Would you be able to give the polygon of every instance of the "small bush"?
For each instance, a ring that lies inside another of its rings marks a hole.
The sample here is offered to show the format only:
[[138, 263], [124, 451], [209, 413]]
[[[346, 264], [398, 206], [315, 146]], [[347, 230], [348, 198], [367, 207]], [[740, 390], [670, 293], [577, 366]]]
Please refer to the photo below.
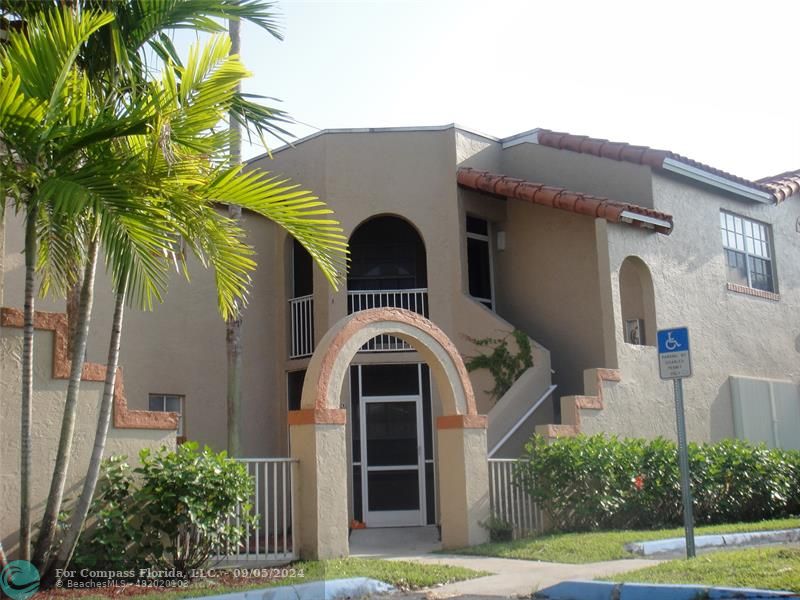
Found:
[[201, 452], [196, 444], [186, 443], [173, 452], [164, 448], [154, 453], [146, 449], [140, 453], [141, 466], [131, 469], [124, 457], [113, 457], [104, 464], [103, 477], [98, 487], [90, 516], [91, 526], [83, 535], [74, 560], [74, 565], [117, 570], [147, 567], [166, 570], [175, 569], [184, 574], [203, 565], [217, 548], [229, 545], [234, 547], [240, 542], [249, 519], [247, 502], [253, 488], [253, 482], [244, 465], [227, 457], [225, 452], [217, 454], [206, 448]]
[[[548, 516], [553, 529], [564, 531], [582, 531], [600, 529], [660, 528], [680, 525], [682, 521], [680, 481], [676, 444], [661, 438], [653, 440], [625, 439], [598, 435], [559, 439], [550, 443], [540, 436], [533, 436], [515, 470], [516, 481], [531, 495]], [[769, 449], [739, 440], [727, 440], [714, 444], [689, 444], [689, 453], [694, 515], [696, 523], [710, 524], [750, 521], [791, 516], [800, 513], [800, 452]]]
[[488, 530], [491, 542], [500, 542], [511, 541], [513, 538], [513, 524], [507, 520], [493, 513], [485, 522], [480, 522], [481, 526]]

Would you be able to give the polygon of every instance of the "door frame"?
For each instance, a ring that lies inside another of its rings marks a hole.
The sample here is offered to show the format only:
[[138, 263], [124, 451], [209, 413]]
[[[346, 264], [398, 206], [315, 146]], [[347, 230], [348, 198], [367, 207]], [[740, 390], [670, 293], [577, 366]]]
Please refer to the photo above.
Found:
[[[359, 389], [359, 408], [361, 459], [360, 464], [361, 476], [362, 518], [368, 527], [394, 527], [423, 525], [427, 524], [426, 464], [424, 450], [424, 421], [421, 367], [417, 364], [418, 390], [417, 395], [364, 396], [363, 392], [362, 367], [371, 365], [358, 365]], [[369, 467], [366, 428], [367, 424], [366, 407], [367, 403], [389, 403], [392, 402], [414, 402], [416, 417], [417, 465], [400, 465]], [[369, 471], [409, 471], [416, 468], [418, 477], [419, 509], [406, 511], [369, 511]]]

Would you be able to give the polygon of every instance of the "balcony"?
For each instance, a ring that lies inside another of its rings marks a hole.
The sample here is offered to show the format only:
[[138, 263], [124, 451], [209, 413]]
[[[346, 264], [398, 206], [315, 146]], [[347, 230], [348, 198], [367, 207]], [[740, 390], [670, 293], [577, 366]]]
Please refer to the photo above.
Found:
[[[348, 315], [360, 311], [375, 308], [401, 308], [415, 312], [428, 318], [428, 288], [417, 288], [415, 289], [389, 290], [362, 290], [348, 291]], [[366, 352], [386, 352], [413, 351], [412, 347], [402, 340], [393, 336], [382, 335], [369, 340], [360, 350]]]
[[[376, 308], [401, 308], [415, 312], [427, 318], [429, 314], [428, 309], [428, 288], [423, 288], [398, 290], [368, 290], [348, 291], [347, 296], [347, 315], [364, 310]], [[296, 359], [310, 356], [314, 349], [313, 293], [289, 300], [290, 311], [291, 333], [289, 359]], [[372, 339], [363, 346], [361, 351], [372, 352], [393, 352], [414, 350], [409, 345], [394, 336], [383, 335]]]
[[[428, 317], [428, 296], [426, 254], [423, 241], [416, 229], [411, 223], [399, 217], [384, 215], [370, 218], [356, 228], [349, 240], [351, 262], [347, 280], [347, 314], [375, 308], [402, 308]], [[290, 301], [290, 359], [302, 358], [312, 355], [314, 348], [313, 292], [312, 258], [295, 240], [293, 248], [293, 268], [291, 293], [295, 296]], [[397, 337], [382, 335], [371, 340], [360, 349], [367, 352], [393, 352], [414, 350]]]
[[310, 294], [289, 300], [290, 310], [291, 334], [289, 357], [291, 359], [301, 358], [309, 356], [313, 353], [314, 347], [314, 333], [313, 294]]

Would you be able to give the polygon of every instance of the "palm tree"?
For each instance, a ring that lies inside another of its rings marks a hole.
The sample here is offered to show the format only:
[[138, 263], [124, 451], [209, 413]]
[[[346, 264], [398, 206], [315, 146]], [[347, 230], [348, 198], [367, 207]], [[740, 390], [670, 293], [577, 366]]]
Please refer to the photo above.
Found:
[[[240, 316], [226, 319], [227, 384], [226, 389], [227, 413], [227, 450], [230, 455], [236, 457], [241, 455], [240, 436], [242, 347], [241, 336], [242, 321]], [[241, 164], [241, 127], [232, 112], [229, 116], [229, 126], [231, 131], [230, 148], [230, 155], [232, 164]], [[240, 22], [232, 18], [229, 22], [229, 34], [231, 42], [231, 54], [239, 56], [240, 52]], [[238, 221], [241, 217], [241, 206], [232, 203], [228, 208], [229, 217]], [[236, 91], [241, 91], [240, 85]]]
[[[33, 383], [33, 349], [35, 281], [35, 271], [37, 256], [37, 226], [43, 197], [41, 180], [43, 172], [52, 172], [56, 165], [60, 172], [75, 165], [73, 154], [65, 156], [60, 127], [73, 108], [81, 112], [87, 107], [77, 98], [74, 103], [70, 97], [78, 82], [70, 74], [77, 47], [109, 19], [88, 14], [82, 23], [63, 32], [49, 58], [41, 51], [23, 58], [18, 62], [44, 62], [46, 73], [34, 73], [31, 79], [22, 77], [10, 56], [17, 40], [26, 36], [13, 33], [7, 48], [3, 48], [0, 64], [0, 139], [6, 151], [2, 156], [1, 177], [9, 188], [14, 210], [26, 212], [25, 243], [25, 281], [21, 441], [20, 529], [21, 559], [30, 559], [30, 542], [31, 402]], [[93, 127], [85, 123], [79, 127], [82, 135]], [[46, 90], [40, 75], [50, 76]]]
[[[226, 153], [231, 135], [214, 129], [228, 110], [261, 134], [268, 130], [271, 111], [236, 93], [236, 83], [248, 75], [237, 58], [229, 56], [230, 43], [216, 37], [202, 50], [191, 51], [185, 67], [169, 60], [161, 81], [130, 79], [135, 60], [122, 53], [123, 74], [104, 78], [105, 84], [125, 79], [136, 84], [136, 94], [128, 84], [120, 94], [113, 85], [101, 93], [96, 85], [86, 101], [102, 97], [101, 107], [110, 107], [113, 117], [95, 131], [81, 132], [71, 120], [60, 132], [65, 139], [94, 140], [103, 147], [91, 149], [85, 142], [66, 146], [73, 153], [73, 173], [49, 169], [52, 179], [44, 178], [34, 197], [46, 199], [46, 225], [51, 229], [81, 222], [89, 226], [69, 236], [49, 236], [40, 263], [46, 281], [67, 282], [71, 270], [67, 259], [81, 248], [68, 240], [86, 240], [88, 249], [73, 362], [57, 461], [35, 557], [39, 565], [45, 564], [53, 540], [70, 454], [80, 373], [93, 289], [93, 267], [99, 247], [104, 246], [117, 297], [107, 376], [91, 464], [78, 509], [57, 560], [69, 561], [96, 483], [107, 432], [125, 300], [129, 290], [135, 290], [139, 303], [149, 307], [164, 286], [164, 262], [157, 260], [158, 250], [173, 249], [179, 234], [202, 260], [216, 269], [219, 307], [224, 317], [236, 316], [245, 298], [253, 263], [238, 224], [215, 211], [216, 203], [233, 201], [279, 223], [306, 246], [334, 285], [344, 265], [346, 246], [337, 222], [323, 217], [330, 211], [313, 196], [266, 174], [243, 173], [240, 165], [232, 165]], [[106, 16], [89, 11], [57, 10], [31, 20], [31, 36], [14, 40], [3, 62], [2, 83], [30, 75], [35, 63], [20, 61], [20, 56], [37, 55], [31, 47], [44, 39], [57, 37], [62, 30], [80, 29], [82, 20]], [[82, 69], [74, 67], [76, 53], [69, 50], [55, 71], [68, 73], [68, 79], [85, 90], [93, 83]], [[0, 122], [19, 120], [14, 107], [25, 106], [25, 94], [19, 94], [11, 104], [0, 102]], [[14, 153], [27, 152], [25, 135], [2, 140]], [[23, 120], [22, 134], [30, 135], [35, 119]], [[90, 46], [94, 38], [90, 32], [79, 44]], [[114, 21], [104, 22], [114, 32], [119, 25]], [[102, 110], [93, 106], [77, 111], [82, 113]], [[45, 89], [53, 81], [42, 77]]]

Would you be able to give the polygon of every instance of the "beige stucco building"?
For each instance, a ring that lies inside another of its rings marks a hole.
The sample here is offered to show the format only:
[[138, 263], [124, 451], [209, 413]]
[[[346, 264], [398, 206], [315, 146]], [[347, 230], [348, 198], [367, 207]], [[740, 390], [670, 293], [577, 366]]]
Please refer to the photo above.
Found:
[[[247, 457], [282, 456], [289, 454], [288, 412], [300, 409], [303, 378], [316, 345], [341, 318], [368, 308], [400, 307], [430, 318], [467, 358], [480, 351], [470, 339], [501, 338], [518, 328], [531, 338], [533, 366], [496, 402], [489, 395], [493, 379], [483, 370], [470, 373], [478, 413], [488, 415], [488, 452], [495, 456], [516, 456], [534, 429], [549, 435], [604, 432], [624, 436], [676, 436], [672, 386], [658, 377], [655, 330], [686, 324], [692, 339], [694, 376], [685, 382], [688, 436], [697, 442], [737, 437], [800, 449], [800, 175], [790, 173], [754, 183], [672, 153], [537, 129], [501, 140], [454, 126], [415, 128], [323, 131], [249, 163], [249, 167], [283, 174], [311, 189], [333, 208], [351, 242], [351, 271], [338, 291], [332, 289], [304, 251], [274, 225], [250, 214], [244, 218], [259, 265], [244, 318], [243, 447]], [[367, 342], [353, 360], [339, 402], [346, 413], [346, 445], [348, 514], [370, 526], [441, 523], [441, 480], [435, 458], [441, 435], [434, 425], [443, 405], [423, 356], [399, 338], [385, 335]], [[164, 303], [151, 313], [132, 311], [127, 315], [121, 356], [128, 409], [146, 411], [181, 410], [180, 435], [223, 449], [226, 437], [224, 325], [217, 314], [211, 273], [196, 268], [189, 284], [175, 277]], [[22, 226], [10, 217], [5, 231], [4, 306], [22, 307]], [[112, 308], [111, 295], [105, 290], [96, 302], [88, 360], [103, 361]], [[12, 381], [17, 371], [3, 368], [3, 437], [14, 400]], [[13, 465], [14, 446], [3, 442], [3, 465]], [[63, 303], [43, 301], [43, 310], [63, 311]]]

